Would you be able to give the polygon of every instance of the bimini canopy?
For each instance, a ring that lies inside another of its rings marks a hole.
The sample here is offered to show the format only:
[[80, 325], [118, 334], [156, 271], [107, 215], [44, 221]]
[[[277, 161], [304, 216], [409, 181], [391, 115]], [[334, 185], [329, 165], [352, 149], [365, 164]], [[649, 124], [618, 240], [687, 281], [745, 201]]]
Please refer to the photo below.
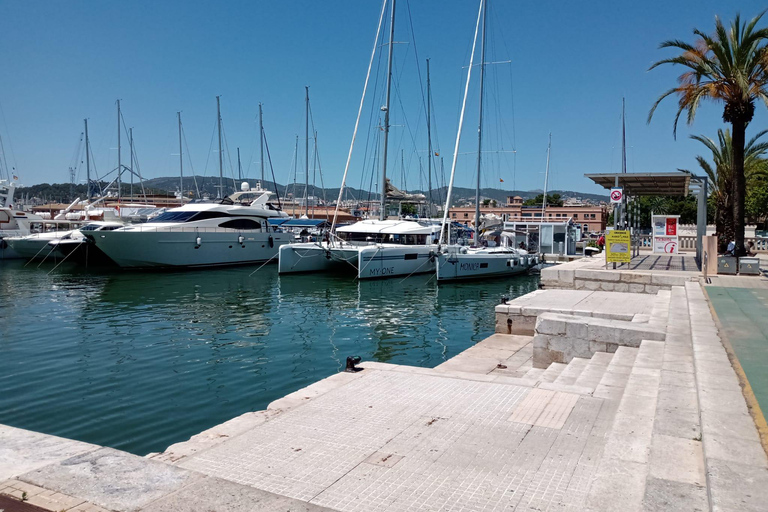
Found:
[[398, 220], [386, 220], [382, 221], [374, 220], [365, 220], [350, 225], [337, 228], [337, 233], [359, 233], [382, 234], [428, 234], [440, 232], [440, 225], [434, 224], [422, 224], [416, 221]]

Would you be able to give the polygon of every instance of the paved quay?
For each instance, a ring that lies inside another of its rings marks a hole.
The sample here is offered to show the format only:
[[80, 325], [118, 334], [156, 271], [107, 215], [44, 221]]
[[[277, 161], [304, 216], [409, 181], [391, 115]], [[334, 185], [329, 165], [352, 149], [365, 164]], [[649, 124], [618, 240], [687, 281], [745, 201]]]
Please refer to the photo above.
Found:
[[[730, 361], [701, 284], [686, 277], [680, 285], [671, 284], [648, 294], [600, 291], [585, 309], [571, 290], [545, 290], [535, 300], [549, 300], [565, 309], [554, 312], [538, 308], [532, 335], [497, 333], [434, 369], [364, 362], [359, 373], [339, 373], [272, 403], [267, 410], [248, 413], [147, 457], [8, 427], [0, 427], [0, 494], [12, 495], [49, 510], [111, 510], [492, 511], [655, 511], [659, 510], [764, 511], [768, 500], [768, 463], [738, 377]], [[544, 350], [563, 358], [539, 369], [534, 360]], [[610, 304], [622, 302], [620, 318], [610, 316]], [[658, 339], [632, 338], [634, 332], [649, 332]], [[506, 304], [514, 308], [516, 301], [531, 306], [530, 296]]]

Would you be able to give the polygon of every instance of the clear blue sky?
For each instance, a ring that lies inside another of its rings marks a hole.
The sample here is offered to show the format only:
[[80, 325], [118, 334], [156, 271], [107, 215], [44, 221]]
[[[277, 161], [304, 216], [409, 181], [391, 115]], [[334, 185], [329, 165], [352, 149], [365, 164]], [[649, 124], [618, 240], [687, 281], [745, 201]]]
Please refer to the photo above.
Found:
[[[0, 5], [0, 102], [4, 115], [0, 126], [9, 165], [17, 168], [20, 183], [65, 182], [86, 116], [98, 173], [117, 165], [115, 100], [121, 98], [126, 125], [133, 127], [140, 167], [144, 177], [178, 176], [176, 112], [181, 109], [190, 150], [184, 162], [188, 174], [190, 160], [197, 174], [218, 175], [216, 152], [210, 152], [215, 119], [215, 96], [220, 94], [227, 142], [233, 161], [239, 145], [247, 177], [258, 177], [257, 103], [264, 102], [265, 127], [279, 183], [289, 182], [295, 137], [304, 133], [304, 86], [308, 84], [326, 187], [340, 184], [381, 6], [380, 0], [310, 1], [130, 1], [82, 1], [4, 0]], [[702, 105], [692, 129], [681, 123], [676, 142], [671, 135], [676, 100], [666, 99], [649, 126], [645, 119], [654, 100], [674, 83], [680, 71], [670, 66], [647, 72], [651, 63], [672, 54], [657, 47], [665, 39], [693, 40], [692, 29], [713, 30], [715, 14], [730, 20], [737, 11], [750, 18], [765, 6], [756, 1], [528, 2], [494, 0], [490, 9], [488, 61], [512, 59], [512, 63], [490, 66], [488, 112], [485, 133], [490, 149], [517, 150], [516, 158], [489, 155], [482, 185], [526, 190], [542, 188], [548, 132], [554, 138], [549, 188], [600, 192], [583, 173], [620, 171], [621, 97], [626, 96], [628, 161], [629, 172], [665, 171], [696, 166], [694, 158], [704, 147], [687, 137], [691, 132], [715, 137], [721, 122], [722, 106]], [[425, 124], [418, 72], [425, 78], [424, 59], [430, 58], [437, 142], [448, 173], [478, 1], [397, 1], [396, 37], [395, 60], [398, 76], [392, 115], [391, 156], [399, 170], [401, 148], [405, 154], [408, 189], [420, 187], [416, 155], [426, 156]], [[476, 89], [472, 90], [461, 152], [476, 150]], [[366, 107], [349, 185], [359, 186], [370, 108]], [[461, 155], [457, 185], [473, 186], [473, 155]], [[748, 137], [766, 126], [766, 107], [757, 105], [758, 114], [748, 130]], [[403, 173], [393, 170], [396, 185]]]

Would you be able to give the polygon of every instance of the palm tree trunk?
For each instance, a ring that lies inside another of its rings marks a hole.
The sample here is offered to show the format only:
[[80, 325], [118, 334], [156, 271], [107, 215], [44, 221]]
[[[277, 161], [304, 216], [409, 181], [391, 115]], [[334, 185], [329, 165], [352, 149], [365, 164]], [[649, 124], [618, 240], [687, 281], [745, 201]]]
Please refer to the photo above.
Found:
[[737, 256], [742, 256], [746, 254], [744, 239], [745, 237], [745, 220], [744, 216], [746, 189], [745, 191], [744, 157], [745, 138], [746, 122], [741, 119], [734, 119], [732, 122], [732, 180], [733, 192], [732, 196], [733, 206], [733, 222], [735, 246], [734, 253]]

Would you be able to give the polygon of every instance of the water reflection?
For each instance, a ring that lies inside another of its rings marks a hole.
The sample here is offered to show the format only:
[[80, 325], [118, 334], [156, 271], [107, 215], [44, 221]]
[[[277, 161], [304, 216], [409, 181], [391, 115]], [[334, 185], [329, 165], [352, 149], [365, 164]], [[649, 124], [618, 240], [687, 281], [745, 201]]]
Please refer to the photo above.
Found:
[[53, 265], [24, 268], [20, 262], [0, 262], [0, 390], [0, 422], [124, 449], [140, 454], [160, 449], [244, 412], [262, 409], [273, 400], [342, 369], [347, 355], [400, 364], [435, 366], [493, 332], [493, 308], [502, 294], [517, 295], [536, 289], [537, 279], [525, 277], [496, 282], [438, 285], [432, 276], [415, 276], [405, 280], [357, 281], [346, 276], [277, 276], [276, 266], [267, 266], [250, 276], [253, 268], [158, 273], [126, 272], [62, 266], [48, 276]]

